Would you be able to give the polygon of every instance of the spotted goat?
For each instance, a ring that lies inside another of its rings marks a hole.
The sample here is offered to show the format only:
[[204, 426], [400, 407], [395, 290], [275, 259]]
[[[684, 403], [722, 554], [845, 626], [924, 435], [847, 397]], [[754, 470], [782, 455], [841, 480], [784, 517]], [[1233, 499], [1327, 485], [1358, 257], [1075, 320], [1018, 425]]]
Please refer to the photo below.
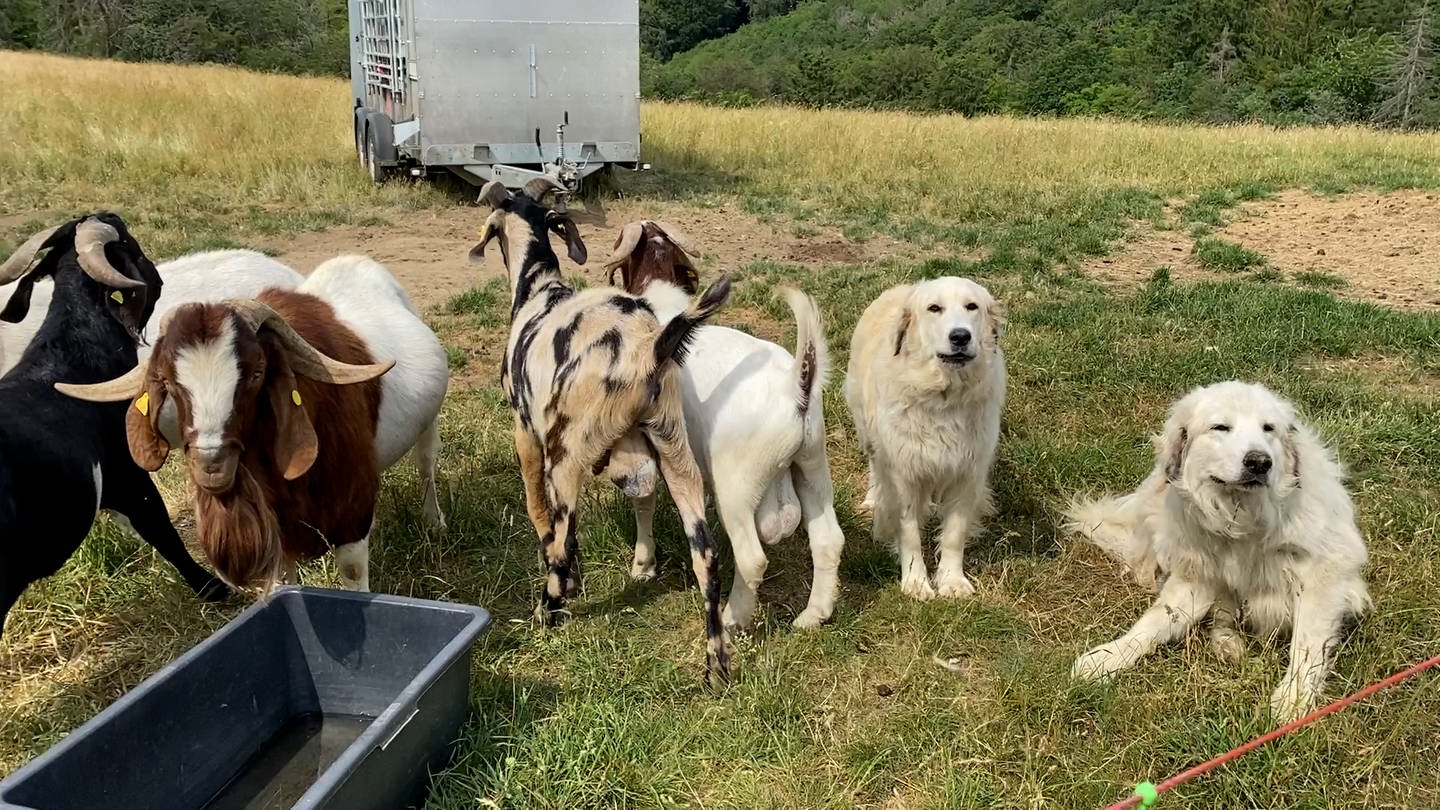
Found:
[[138, 342], [163, 286], [158, 272], [117, 215], [100, 213], [44, 230], [24, 242], [0, 267], [0, 283], [16, 282], [0, 316], [2, 329], [26, 319], [37, 280], [51, 278], [53, 304], [12, 368], [0, 380], [0, 570], [0, 630], [13, 603], [32, 582], [54, 574], [80, 546], [101, 508], [119, 515], [173, 566], [202, 599], [224, 598], [227, 589], [192, 559], [172, 524], [151, 477], [133, 462], [126, 448], [123, 406], [82, 402], [59, 395], [52, 386], [59, 379], [99, 382], [135, 365]]
[[[66, 394], [92, 400], [130, 400], [126, 421], [130, 451], [142, 468], [158, 470], [171, 448], [160, 426], [160, 408], [173, 400], [195, 502], [199, 540], [222, 578], [236, 587], [264, 593], [278, 581], [294, 581], [296, 563], [334, 550], [342, 583], [350, 589], [369, 590], [369, 544], [381, 471], [413, 445], [426, 487], [426, 515], [432, 527], [444, 526], [433, 496], [434, 424], [448, 379], [443, 349], [409, 306], [400, 287], [379, 264], [363, 257], [340, 257], [319, 267], [298, 290], [266, 289], [255, 298], [189, 304], [170, 311], [149, 360], [119, 378], [96, 385], [57, 385]], [[402, 378], [404, 392], [382, 387], [381, 376]]]
[[[689, 543], [694, 572], [704, 597], [707, 650], [706, 681], [730, 678], [730, 640], [721, 619], [718, 562], [714, 540], [705, 519], [703, 483], [686, 436], [678, 372], [695, 329], [729, 299], [729, 279], [717, 281], [689, 308], [685, 292], [670, 284], [657, 284], [643, 297], [603, 288], [577, 290], [565, 283], [548, 235], [555, 232], [564, 239], [571, 259], [582, 265], [588, 257], [574, 220], [543, 205], [544, 196], [559, 187], [544, 178], [531, 182], [517, 195], [494, 180], [483, 188], [479, 201], [492, 209], [469, 256], [479, 262], [489, 242], [498, 241], [512, 290], [511, 329], [501, 371], [502, 385], [514, 413], [516, 446], [529, 516], [539, 537], [547, 575], [535, 616], [543, 624], [552, 623], [568, 598], [578, 593], [581, 580], [577, 527], [579, 499], [586, 478], [604, 468], [609, 451], [621, 437], [635, 428], [656, 448], [660, 469], [677, 505]], [[656, 316], [661, 310], [678, 312], [666, 321]]]
[[[833, 486], [826, 453], [826, 432], [821, 397], [830, 363], [818, 310], [812, 298], [788, 287], [781, 292], [796, 318], [796, 348], [793, 356], [780, 346], [733, 329], [708, 324], [696, 331], [690, 358], [680, 370], [684, 413], [690, 445], [713, 496], [735, 558], [735, 579], [722, 615], [726, 625], [741, 627], [751, 624], [768, 562], [763, 548], [793, 534], [803, 519], [811, 549], [813, 577], [808, 603], [793, 621], [797, 628], [815, 627], [831, 617], [839, 589], [838, 567], [845, 540], [833, 506]], [[605, 266], [619, 272], [626, 291], [642, 295], [657, 281], [695, 288], [699, 282], [691, 258], [700, 252], [674, 225], [646, 220], [625, 225]], [[605, 473], [632, 500], [638, 533], [631, 577], [642, 581], [655, 575], [653, 458], [644, 437], [631, 432], [618, 445]]]

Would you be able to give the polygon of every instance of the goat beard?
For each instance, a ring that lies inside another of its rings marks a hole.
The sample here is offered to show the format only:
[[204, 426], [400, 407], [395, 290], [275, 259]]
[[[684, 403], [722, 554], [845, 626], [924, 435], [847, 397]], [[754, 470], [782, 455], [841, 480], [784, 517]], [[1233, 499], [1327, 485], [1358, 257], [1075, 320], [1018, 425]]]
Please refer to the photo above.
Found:
[[192, 484], [196, 508], [197, 532], [200, 544], [221, 579], [235, 589], [250, 592], [262, 598], [272, 590], [282, 577], [284, 554], [278, 522], [269, 502], [269, 493], [242, 463], [238, 466], [232, 487], [226, 492], [212, 495]]

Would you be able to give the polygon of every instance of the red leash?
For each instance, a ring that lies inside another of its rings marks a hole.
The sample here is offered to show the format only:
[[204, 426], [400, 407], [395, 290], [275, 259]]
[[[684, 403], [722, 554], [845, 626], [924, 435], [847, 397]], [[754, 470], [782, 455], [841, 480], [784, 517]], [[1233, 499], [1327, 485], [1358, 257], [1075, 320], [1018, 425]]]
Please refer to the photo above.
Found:
[[1129, 810], [1140, 805], [1151, 806], [1159, 795], [1231, 761], [1286, 734], [1316, 721], [1325, 716], [1335, 713], [1384, 689], [1397, 684], [1440, 664], [1440, 654], [1386, 678], [1344, 698], [1340, 699], [1269, 732], [1223, 754], [1174, 776], [1156, 785], [1146, 782], [1137, 785], [1134, 793], [1125, 799], [1111, 805], [1105, 810]]

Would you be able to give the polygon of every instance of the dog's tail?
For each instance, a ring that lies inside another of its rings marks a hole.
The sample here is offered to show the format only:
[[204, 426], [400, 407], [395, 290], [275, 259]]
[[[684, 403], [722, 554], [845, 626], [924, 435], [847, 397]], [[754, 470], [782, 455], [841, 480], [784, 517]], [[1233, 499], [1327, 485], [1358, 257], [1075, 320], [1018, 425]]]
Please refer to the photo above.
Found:
[[802, 417], [806, 415], [825, 387], [830, 369], [830, 360], [818, 308], [811, 297], [793, 287], [783, 286], [778, 290], [794, 314], [797, 330], [795, 351], [796, 407]]
[[1073, 498], [1065, 513], [1063, 528], [1067, 533], [1077, 534], [1112, 558], [1126, 565], [1140, 585], [1153, 590], [1156, 585], [1157, 568], [1151, 532], [1145, 525], [1146, 502], [1157, 493], [1151, 492], [1147, 482], [1136, 491], [1122, 496], [1096, 499], [1078, 496]]
[[657, 371], [672, 361], [678, 366], [683, 364], [691, 342], [698, 327], [726, 303], [731, 293], [731, 280], [726, 274], [706, 288], [693, 306], [669, 320], [663, 328], [654, 345], [655, 367]]

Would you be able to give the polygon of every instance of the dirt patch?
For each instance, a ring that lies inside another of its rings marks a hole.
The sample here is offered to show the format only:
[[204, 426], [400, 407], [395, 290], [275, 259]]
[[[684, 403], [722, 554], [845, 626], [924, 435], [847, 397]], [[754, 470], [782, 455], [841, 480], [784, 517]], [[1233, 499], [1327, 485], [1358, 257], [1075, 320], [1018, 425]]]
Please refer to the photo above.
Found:
[[1244, 216], [1218, 232], [1219, 236], [1265, 254], [1273, 266], [1289, 275], [1299, 272], [1316, 271], [1343, 278], [1350, 284], [1336, 294], [1406, 309], [1440, 309], [1440, 197], [1431, 192], [1399, 191], [1382, 195], [1371, 193], [1316, 197], [1302, 191], [1288, 191], [1276, 199], [1244, 205]]
[[[813, 267], [921, 257], [921, 248], [880, 234], [859, 243], [832, 229], [805, 228], [807, 236], [787, 232], [783, 223], [766, 223], [730, 205], [706, 208], [657, 203], [609, 202], [601, 214], [573, 209], [591, 258], [584, 267], [574, 265], [561, 253], [561, 264], [566, 275], [583, 275], [592, 286], [607, 283], [601, 263], [608, 257], [622, 224], [640, 218], [663, 219], [683, 231], [706, 254], [700, 263], [703, 280], [759, 260], [779, 261]], [[300, 234], [271, 244], [279, 259], [305, 274], [325, 260], [344, 253], [365, 253], [385, 265], [405, 286], [417, 305], [426, 310], [492, 277], [505, 277], [498, 249], [489, 250], [483, 265], [469, 264], [466, 254], [476, 241], [486, 213], [481, 208], [470, 206], [438, 211], [421, 211], [391, 215], [389, 224], [339, 227], [320, 232]]]
[[[1328, 198], [1293, 189], [1268, 200], [1244, 204], [1233, 216], [1234, 221], [1212, 235], [1264, 255], [1269, 265], [1291, 283], [1304, 283], [1311, 273], [1317, 283], [1340, 297], [1409, 310], [1440, 310], [1440, 194], [1417, 191], [1351, 194]], [[1089, 276], [1121, 287], [1142, 284], [1160, 267], [1168, 267], [1173, 278], [1186, 281], [1238, 277], [1200, 267], [1193, 254], [1195, 242], [1172, 213], [1173, 230], [1156, 230], [1149, 222], [1133, 222], [1127, 244], [1112, 255], [1087, 262], [1083, 269]]]
[[1369, 353], [1351, 358], [1313, 358], [1301, 364], [1301, 368], [1306, 370], [1355, 375], [1376, 385], [1393, 394], [1399, 394], [1415, 398], [1430, 399], [1440, 390], [1440, 376], [1403, 359], [1374, 353]]

